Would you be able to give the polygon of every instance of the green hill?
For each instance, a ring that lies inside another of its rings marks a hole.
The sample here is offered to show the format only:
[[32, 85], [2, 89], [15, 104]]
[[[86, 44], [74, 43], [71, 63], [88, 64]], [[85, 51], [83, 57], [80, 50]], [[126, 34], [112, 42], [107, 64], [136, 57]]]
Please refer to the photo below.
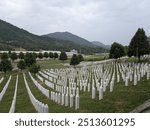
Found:
[[82, 53], [89, 54], [100, 52], [104, 52], [102, 51], [104, 50], [98, 47], [91, 47], [83, 45], [79, 45], [75, 43], [70, 41], [57, 39], [48, 37], [41, 36], [35, 35], [23, 29], [17, 27], [4, 21], [0, 20], [0, 48], [4, 48], [0, 50], [12, 50], [18, 48], [22, 48], [28, 50], [52, 50], [65, 51], [69, 51], [73, 49], [77, 49], [79, 51], [81, 47]]

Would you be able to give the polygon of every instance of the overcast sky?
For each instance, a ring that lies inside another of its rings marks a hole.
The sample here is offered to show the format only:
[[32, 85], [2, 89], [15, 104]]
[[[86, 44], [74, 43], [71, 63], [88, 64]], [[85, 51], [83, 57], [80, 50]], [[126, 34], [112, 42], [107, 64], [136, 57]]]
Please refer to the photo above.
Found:
[[40, 35], [56, 32], [61, 32], [68, 31], [72, 33], [82, 37], [90, 41], [100, 41], [106, 44], [110, 44], [115, 41], [125, 45], [129, 43], [131, 39], [139, 27], [143, 27], [145, 30], [147, 35], [150, 36], [150, 0], [0, 0], [0, 19], [4, 20], [11, 23], [32, 33]]

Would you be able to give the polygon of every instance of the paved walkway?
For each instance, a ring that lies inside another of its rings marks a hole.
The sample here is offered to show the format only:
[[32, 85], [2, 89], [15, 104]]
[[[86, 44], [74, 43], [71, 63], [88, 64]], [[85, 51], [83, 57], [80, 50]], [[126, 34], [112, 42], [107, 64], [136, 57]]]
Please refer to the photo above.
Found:
[[146, 110], [141, 113], [150, 113], [150, 109]]
[[137, 107], [132, 111], [130, 112], [133, 113], [150, 113], [150, 99], [148, 100], [141, 105]]

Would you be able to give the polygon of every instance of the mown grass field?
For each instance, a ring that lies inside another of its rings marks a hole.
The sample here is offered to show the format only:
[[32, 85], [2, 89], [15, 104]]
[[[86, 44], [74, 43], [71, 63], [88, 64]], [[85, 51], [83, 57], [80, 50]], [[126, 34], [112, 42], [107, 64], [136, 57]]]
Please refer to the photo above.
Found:
[[[25, 72], [27, 81], [32, 92], [35, 97], [42, 102], [48, 104], [49, 108], [49, 112], [54, 113], [83, 112], [87, 112], [98, 113], [96, 112], [105, 113], [131, 112], [133, 109], [147, 100], [150, 99], [150, 81], [146, 80], [146, 77], [142, 78], [140, 82], [139, 81], [137, 86], [133, 86], [131, 82], [128, 87], [125, 87], [124, 82], [116, 83], [115, 86], [113, 93], [108, 90], [104, 93], [104, 99], [99, 101], [98, 96], [98, 91], [97, 94], [96, 99], [92, 100], [91, 97], [92, 93], [80, 91], [80, 109], [76, 110], [73, 108], [62, 106], [55, 103], [49, 99], [48, 99], [36, 88], [31, 79], [29, 76], [27, 71], [23, 71]], [[36, 112], [35, 108], [33, 106], [30, 101], [24, 82], [22, 72], [10, 72], [12, 73], [7, 73], [5, 80], [0, 85], [0, 91], [1, 93], [3, 87], [6, 83], [8, 79], [10, 74], [13, 76], [8, 88], [1, 102], [0, 103], [0, 112], [8, 112], [12, 101], [15, 88], [16, 77], [17, 73], [19, 75], [19, 79], [17, 95], [16, 108], [15, 112], [20, 113], [27, 112], [32, 113]], [[38, 61], [38, 63], [41, 67], [42, 69], [59, 68], [64, 68], [63, 63], [57, 60], [52, 60], [50, 61]], [[34, 78], [42, 84], [42, 86], [50, 90], [47, 86], [43, 84], [34, 76]], [[0, 77], [4, 76], [0, 73]], [[68, 64], [69, 61], [64, 62]]]

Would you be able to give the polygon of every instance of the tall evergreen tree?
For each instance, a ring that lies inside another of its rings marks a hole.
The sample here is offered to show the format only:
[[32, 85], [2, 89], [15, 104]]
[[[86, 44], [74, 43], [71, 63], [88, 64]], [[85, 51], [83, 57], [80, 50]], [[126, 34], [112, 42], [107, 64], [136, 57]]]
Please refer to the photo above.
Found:
[[110, 57], [111, 58], [115, 58], [116, 59], [121, 57], [125, 55], [125, 52], [124, 48], [121, 44], [114, 42], [111, 47], [110, 52], [109, 58]]
[[64, 63], [64, 60], [68, 60], [66, 59], [68, 58], [66, 53], [65, 52], [61, 52], [60, 57], [59, 55], [59, 60], [62, 60]]
[[149, 54], [150, 52], [150, 46], [146, 35], [144, 29], [139, 28], [131, 40], [130, 45], [129, 43], [128, 54], [129, 57], [133, 56], [138, 57], [139, 61], [141, 59], [139, 58], [145, 54]]

